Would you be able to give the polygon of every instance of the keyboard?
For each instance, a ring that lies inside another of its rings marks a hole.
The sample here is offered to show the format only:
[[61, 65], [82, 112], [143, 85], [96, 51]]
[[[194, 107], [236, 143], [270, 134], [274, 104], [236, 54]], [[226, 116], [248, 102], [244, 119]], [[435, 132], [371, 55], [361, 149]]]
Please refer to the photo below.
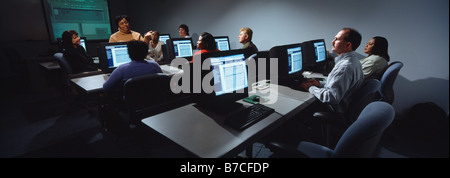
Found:
[[227, 116], [225, 120], [225, 124], [234, 129], [242, 131], [252, 125], [271, 114], [276, 111], [274, 109], [261, 104], [255, 104], [245, 109], [235, 113], [233, 113]]

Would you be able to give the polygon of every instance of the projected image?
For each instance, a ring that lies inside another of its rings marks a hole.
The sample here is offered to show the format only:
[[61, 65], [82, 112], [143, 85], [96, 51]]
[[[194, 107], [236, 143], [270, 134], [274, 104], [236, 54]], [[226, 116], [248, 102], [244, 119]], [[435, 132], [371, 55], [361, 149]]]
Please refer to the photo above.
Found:
[[111, 32], [108, 4], [107, 0], [93, 0], [89, 1], [71, 0], [44, 0], [43, 2], [48, 22], [49, 28], [51, 32], [52, 41], [61, 36], [64, 31], [69, 30], [76, 30], [80, 36], [86, 37], [87, 39], [92, 40], [109, 39]]

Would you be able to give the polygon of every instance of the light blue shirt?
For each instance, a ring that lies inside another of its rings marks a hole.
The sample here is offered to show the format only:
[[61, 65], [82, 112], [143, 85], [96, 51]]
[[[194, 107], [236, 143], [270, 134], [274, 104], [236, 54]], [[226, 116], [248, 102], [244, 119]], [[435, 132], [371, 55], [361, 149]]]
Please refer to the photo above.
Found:
[[319, 87], [313, 86], [309, 87], [309, 92], [315, 96], [319, 100], [323, 103], [329, 104], [336, 112], [345, 112], [347, 108], [351, 98], [352, 94], [360, 88], [364, 80], [364, 76], [361, 64], [359, 59], [356, 54], [353, 50], [352, 52], [345, 53], [335, 58], [335, 66], [329, 74], [325, 82], [321, 81]]
[[132, 61], [128, 63], [123, 64], [119, 66], [112, 72], [110, 76], [107, 80], [103, 85], [103, 91], [108, 92], [114, 91], [114, 89], [118, 87], [126, 81], [131, 78], [148, 74], [161, 73], [162, 73], [162, 71], [160, 67], [156, 62], [152, 61], [148, 61], [144, 60], [145, 61]]

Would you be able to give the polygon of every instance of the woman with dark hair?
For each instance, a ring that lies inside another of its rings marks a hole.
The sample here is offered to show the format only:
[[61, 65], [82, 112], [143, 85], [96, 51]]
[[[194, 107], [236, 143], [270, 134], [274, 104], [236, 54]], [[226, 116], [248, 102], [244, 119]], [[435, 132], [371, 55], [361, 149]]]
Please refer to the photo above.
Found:
[[110, 36], [109, 42], [126, 42], [134, 40], [143, 41], [144, 39], [140, 33], [136, 32], [131, 30], [128, 16], [125, 15], [115, 16], [115, 23], [118, 27], [118, 31]]
[[157, 31], [152, 30], [148, 32], [147, 32], [144, 37], [145, 39], [144, 41], [148, 44], [149, 48], [147, 58], [146, 56], [146, 60], [152, 60], [158, 63], [158, 62], [162, 61], [163, 57], [162, 49], [162, 45], [164, 45], [164, 42], [160, 41], [159, 40], [159, 32]]
[[80, 38], [75, 30], [68, 30], [63, 32], [62, 37], [64, 50], [63, 54], [65, 59], [66, 59], [70, 66], [72, 70], [72, 73], [79, 73], [89, 71], [93, 71], [98, 70], [98, 68], [93, 62], [92, 58], [88, 56], [88, 55], [85, 50], [80, 44]]
[[216, 48], [216, 43], [213, 36], [209, 33], [207, 32], [203, 32], [199, 37], [198, 41], [197, 42], [197, 48], [201, 50], [199, 51], [197, 51], [193, 56], [199, 55], [205, 53], [210, 52], [221, 51]]
[[185, 24], [181, 24], [179, 27], [179, 33], [182, 38], [190, 38], [189, 31], [189, 27]]
[[388, 63], [390, 60], [390, 58], [388, 54], [388, 42], [386, 38], [380, 36], [376, 36], [369, 40], [369, 41], [365, 46], [364, 53], [368, 54], [368, 56], [364, 58], [360, 61], [362, 65], [362, 67], [364, 74], [364, 79], [380, 79], [383, 73], [386, 69], [388, 67]]

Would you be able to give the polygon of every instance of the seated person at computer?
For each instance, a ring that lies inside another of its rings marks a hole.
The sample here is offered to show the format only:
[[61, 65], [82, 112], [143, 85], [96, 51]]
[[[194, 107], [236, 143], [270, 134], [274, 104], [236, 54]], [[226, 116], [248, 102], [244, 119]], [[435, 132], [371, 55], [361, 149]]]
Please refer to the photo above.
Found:
[[388, 61], [389, 63], [390, 58], [388, 54], [388, 42], [386, 38], [380, 36], [376, 36], [369, 40], [369, 41], [365, 46], [364, 53], [368, 54], [368, 56], [364, 58], [360, 61], [361, 63], [364, 74], [364, 78], [367, 79], [376, 79], [380, 80], [384, 72], [388, 66]]
[[117, 26], [118, 24], [118, 31], [111, 35], [109, 41], [110, 43], [115, 42], [127, 42], [132, 40], [136, 40], [143, 41], [144, 39], [140, 33], [136, 32], [131, 30], [128, 16], [124, 15], [119, 15], [121, 16], [116, 16], [114, 21]]
[[313, 79], [309, 79], [301, 84], [301, 86], [315, 96], [320, 101], [331, 106], [335, 112], [341, 113], [346, 111], [348, 103], [353, 93], [361, 87], [364, 77], [361, 65], [355, 51], [360, 44], [362, 38], [359, 32], [351, 28], [344, 28], [339, 31], [332, 42], [332, 51], [339, 55], [335, 59], [335, 65], [334, 67], [328, 76], [326, 81], [318, 81]]
[[126, 81], [131, 78], [148, 74], [162, 73], [160, 66], [156, 62], [152, 61], [145, 60], [148, 53], [148, 46], [145, 42], [133, 40], [128, 42], [127, 45], [129, 57], [131, 58], [131, 62], [126, 63], [119, 66], [113, 71], [107, 80], [103, 85], [103, 91], [107, 93], [115, 92], [118, 88], [122, 87], [121, 85]]
[[197, 48], [200, 50], [193, 54], [194, 57], [192, 61], [191, 62], [195, 59], [195, 56], [205, 53], [219, 51], [216, 46], [216, 43], [213, 36], [209, 33], [207, 32], [203, 32], [199, 37], [197, 43]]
[[182, 38], [190, 38], [191, 36], [189, 34], [189, 27], [185, 24], [181, 24], [178, 29], [179, 29], [178, 31], [179, 33]]
[[244, 45], [240, 48], [242, 49], [246, 49], [248, 50], [250, 55], [258, 52], [258, 48], [256, 46], [252, 41], [253, 32], [250, 28], [246, 27], [244, 27], [240, 29], [239, 39], [239, 43], [241, 43]]
[[64, 31], [62, 35], [63, 43], [65, 50], [63, 53], [64, 58], [66, 59], [70, 66], [72, 70], [72, 73], [79, 73], [89, 71], [94, 71], [98, 70], [98, 68], [93, 62], [92, 58], [88, 56], [83, 46], [80, 45], [80, 38], [75, 30], [66, 30], [68, 31]]
[[144, 41], [148, 44], [149, 48], [147, 58], [146, 56], [146, 60], [152, 60], [156, 62], [160, 62], [163, 58], [162, 47], [163, 44], [164, 46], [164, 42], [160, 41], [159, 40], [159, 32], [157, 31], [148, 31], [150, 32], [146, 33], [144, 37], [145, 39]]

